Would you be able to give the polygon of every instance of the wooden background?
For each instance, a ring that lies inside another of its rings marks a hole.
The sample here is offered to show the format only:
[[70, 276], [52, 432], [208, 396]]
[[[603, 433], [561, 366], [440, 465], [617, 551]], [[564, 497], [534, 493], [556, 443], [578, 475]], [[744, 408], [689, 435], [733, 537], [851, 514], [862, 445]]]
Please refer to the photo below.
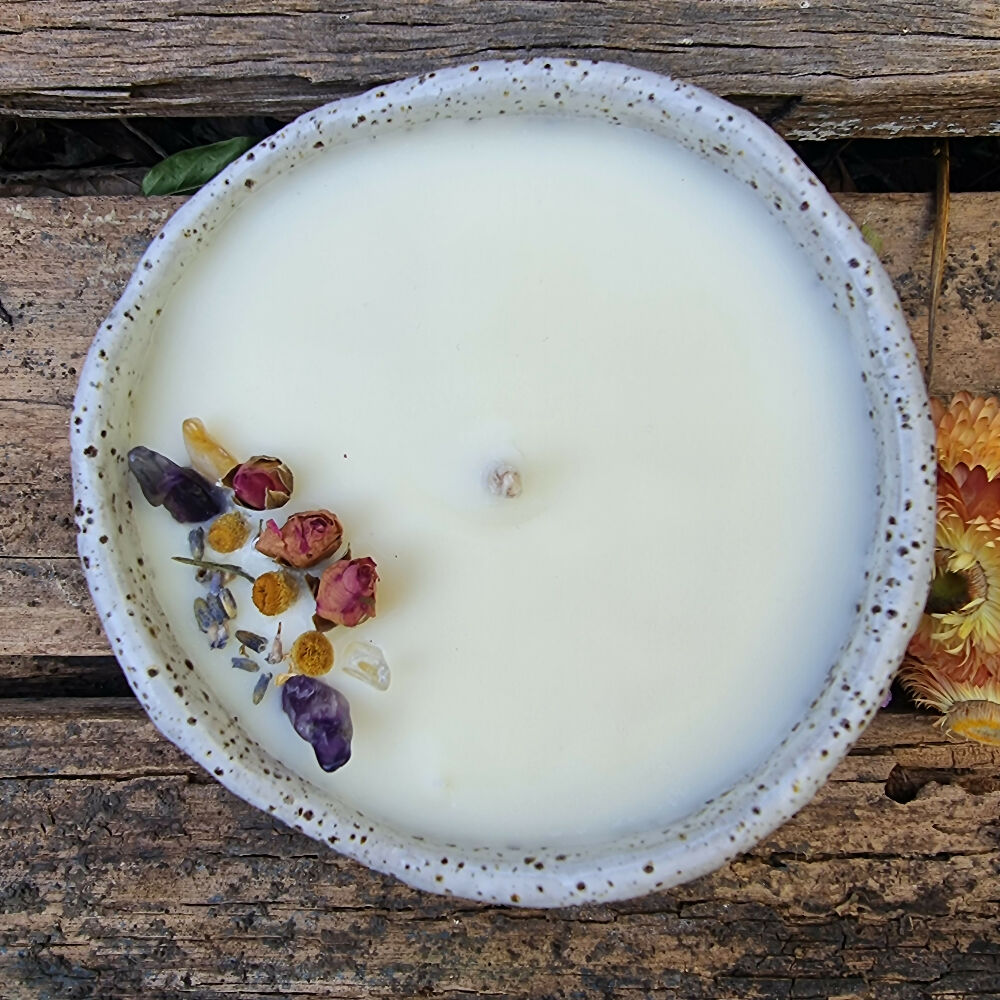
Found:
[[[361, 868], [245, 807], [157, 735], [131, 697], [94, 618], [74, 550], [66, 425], [78, 371], [92, 335], [149, 239], [178, 203], [177, 199], [0, 197], [0, 326], [0, 997], [490, 997], [848, 998], [1000, 997], [1000, 750], [944, 741], [926, 715], [900, 708], [880, 715], [814, 802], [747, 856], [688, 886], [627, 903], [545, 912], [507, 910], [423, 895]], [[789, 138], [977, 135], [1000, 131], [1000, 4], [989, 2], [694, 0], [686, 2], [404, 2], [361, 8], [338, 0], [207, 3], [185, 0], [0, 0], [0, 114], [64, 117], [291, 113], [396, 77], [450, 63], [540, 53], [621, 60], [686, 77], [753, 108]], [[930, 385], [937, 392], [1000, 387], [1000, 193], [955, 195]], [[843, 196], [845, 208], [877, 236], [922, 352], [926, 358], [933, 204], [929, 195]]]

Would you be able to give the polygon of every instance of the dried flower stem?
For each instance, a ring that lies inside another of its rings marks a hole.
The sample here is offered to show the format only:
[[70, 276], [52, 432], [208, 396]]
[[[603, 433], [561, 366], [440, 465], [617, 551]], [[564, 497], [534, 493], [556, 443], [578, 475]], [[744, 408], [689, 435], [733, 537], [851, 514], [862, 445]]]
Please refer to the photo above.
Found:
[[177, 556], [173, 556], [172, 560], [183, 564], [195, 566], [199, 568], [234, 574], [244, 578], [253, 583], [256, 578], [235, 564], [227, 564], [189, 557]]

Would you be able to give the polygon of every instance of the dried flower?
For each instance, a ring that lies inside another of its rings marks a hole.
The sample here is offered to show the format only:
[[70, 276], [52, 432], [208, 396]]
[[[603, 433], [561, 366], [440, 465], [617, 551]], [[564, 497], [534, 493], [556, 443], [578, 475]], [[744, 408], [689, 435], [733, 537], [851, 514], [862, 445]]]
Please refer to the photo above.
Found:
[[184, 441], [192, 466], [201, 474], [211, 481], [219, 482], [232, 469], [238, 464], [237, 460], [208, 433], [203, 422], [197, 418], [190, 418], [183, 421], [182, 430]]
[[235, 598], [231, 591], [228, 587], [222, 586], [218, 592], [218, 599], [228, 619], [233, 619], [237, 616], [238, 608]]
[[195, 566], [204, 571], [210, 571], [213, 575], [209, 578], [212, 589], [216, 590], [224, 583], [224, 576], [232, 577], [239, 576], [253, 583], [254, 577], [238, 565], [219, 563], [213, 561], [177, 556], [173, 556], [171, 560], [187, 565]]
[[221, 553], [231, 553], [242, 547], [250, 536], [250, 524], [244, 516], [236, 511], [230, 511], [222, 515], [212, 522], [205, 537], [206, 544], [214, 550]]
[[194, 616], [200, 630], [206, 634], [213, 623], [213, 618], [210, 612], [207, 602], [204, 598], [199, 597], [194, 600], [193, 605]]
[[252, 599], [254, 604], [261, 613], [268, 616], [273, 616], [281, 614], [289, 608], [297, 596], [297, 585], [293, 577], [282, 571], [274, 571], [260, 575], [254, 582], [252, 590]]
[[1000, 401], [959, 393], [947, 408], [935, 403], [934, 413], [938, 428], [938, 511], [934, 574], [925, 613], [907, 651], [900, 676], [903, 684], [921, 703], [945, 713], [939, 724], [952, 733], [987, 743], [1000, 744], [1000, 477]]
[[252, 692], [252, 701], [254, 705], [259, 705], [263, 699], [272, 678], [272, 673], [264, 673], [259, 678], [256, 683]]
[[282, 638], [282, 624], [279, 622], [275, 637], [273, 641], [266, 657], [267, 662], [272, 665], [280, 663], [284, 659], [285, 655]]
[[343, 528], [337, 516], [328, 510], [313, 510], [292, 515], [280, 529], [275, 519], [269, 519], [257, 540], [256, 547], [258, 551], [281, 563], [300, 569], [311, 567], [334, 553], [340, 547], [343, 535]]
[[355, 626], [375, 616], [376, 590], [378, 575], [375, 562], [369, 557], [357, 559], [342, 559], [328, 567], [322, 574], [316, 600], [316, 615], [338, 625]]
[[988, 479], [992, 480], [1000, 474], [1000, 400], [996, 397], [974, 397], [967, 392], [960, 392], [954, 396], [947, 407], [938, 400], [932, 400], [932, 408], [938, 431], [938, 462], [949, 474], [961, 463], [968, 469], [980, 466], [984, 467]]
[[135, 477], [146, 500], [153, 506], [162, 506], [179, 522], [186, 523], [206, 521], [220, 513], [226, 507], [223, 493], [193, 469], [181, 467], [164, 456], [144, 446], [137, 446], [128, 453], [129, 468]]
[[257, 653], [263, 652], [267, 644], [266, 638], [248, 630], [237, 630], [235, 634], [237, 640], [245, 647]]
[[229, 636], [228, 626], [226, 622], [212, 624], [208, 631], [208, 635], [210, 647], [214, 649], [220, 649], [225, 647], [228, 642]]
[[339, 691], [311, 677], [296, 674], [282, 688], [282, 707], [297, 734], [312, 746], [318, 764], [324, 771], [333, 772], [350, 760], [353, 729], [348, 701]]
[[223, 477], [223, 484], [233, 489], [235, 502], [248, 509], [259, 510], [279, 508], [289, 501], [293, 486], [293, 473], [280, 459], [267, 456], [254, 456], [232, 469]]
[[199, 526], [191, 530], [188, 535], [188, 539], [189, 549], [192, 557], [196, 559], [201, 559], [204, 555], [204, 549], [205, 533], [203, 527]]
[[307, 631], [298, 637], [293, 644], [290, 654], [293, 667], [297, 673], [309, 676], [318, 676], [329, 672], [334, 662], [334, 650], [329, 640], [321, 633], [317, 631]]
[[254, 673], [259, 672], [259, 665], [251, 659], [243, 656], [232, 657], [232, 667], [245, 672]]

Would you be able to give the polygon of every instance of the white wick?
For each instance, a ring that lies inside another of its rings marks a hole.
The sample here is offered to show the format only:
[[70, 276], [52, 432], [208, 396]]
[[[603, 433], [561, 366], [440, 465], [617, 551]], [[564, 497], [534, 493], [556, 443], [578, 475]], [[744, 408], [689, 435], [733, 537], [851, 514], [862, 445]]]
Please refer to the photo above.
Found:
[[509, 498], [516, 498], [522, 493], [522, 480], [520, 472], [514, 467], [507, 463], [497, 463], [489, 469], [486, 479], [487, 490], [495, 496]]

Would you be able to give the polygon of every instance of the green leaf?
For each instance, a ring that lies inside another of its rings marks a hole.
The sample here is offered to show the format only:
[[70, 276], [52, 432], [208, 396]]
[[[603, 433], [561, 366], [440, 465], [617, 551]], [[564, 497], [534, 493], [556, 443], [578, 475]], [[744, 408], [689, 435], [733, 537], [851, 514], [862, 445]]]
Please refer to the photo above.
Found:
[[150, 169], [143, 179], [142, 190], [145, 195], [166, 195], [188, 193], [195, 191], [210, 180], [229, 164], [255, 145], [256, 139], [244, 136], [183, 150], [168, 157]]

